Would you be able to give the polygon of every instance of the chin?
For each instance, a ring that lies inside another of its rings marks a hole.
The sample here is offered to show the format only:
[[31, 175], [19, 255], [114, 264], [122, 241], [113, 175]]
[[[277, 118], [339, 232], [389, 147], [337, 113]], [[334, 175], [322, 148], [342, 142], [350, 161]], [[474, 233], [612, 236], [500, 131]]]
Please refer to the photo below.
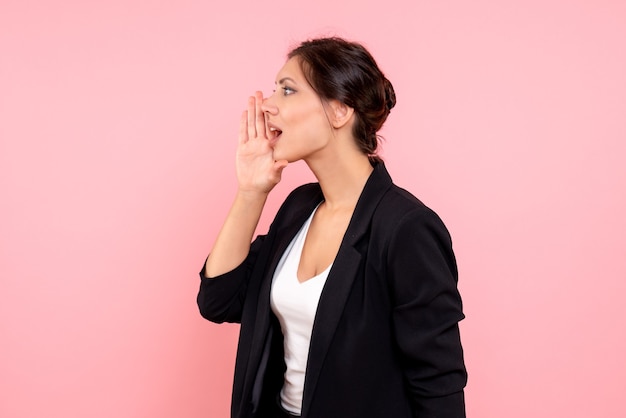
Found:
[[273, 152], [273, 156], [275, 161], [285, 160], [289, 163], [291, 163], [305, 159], [309, 154], [303, 150], [298, 148], [286, 146], [281, 147], [281, 143], [276, 143]]

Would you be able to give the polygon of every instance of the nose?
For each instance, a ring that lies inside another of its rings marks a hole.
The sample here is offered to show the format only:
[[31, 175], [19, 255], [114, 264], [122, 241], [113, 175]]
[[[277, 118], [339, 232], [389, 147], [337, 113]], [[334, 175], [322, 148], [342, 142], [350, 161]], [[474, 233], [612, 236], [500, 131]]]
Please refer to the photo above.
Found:
[[273, 100], [274, 95], [273, 93], [270, 97], [264, 98], [264, 99], [261, 105], [261, 110], [265, 113], [271, 114], [273, 115], [277, 114], [278, 110]]

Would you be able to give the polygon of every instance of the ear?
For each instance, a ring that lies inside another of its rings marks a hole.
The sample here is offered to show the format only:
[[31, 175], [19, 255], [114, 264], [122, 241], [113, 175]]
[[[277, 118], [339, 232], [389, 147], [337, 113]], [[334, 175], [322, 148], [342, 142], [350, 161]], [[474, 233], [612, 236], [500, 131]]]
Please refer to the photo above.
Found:
[[354, 113], [354, 109], [341, 102], [337, 100], [332, 100], [328, 102], [329, 113], [327, 112], [330, 118], [330, 122], [335, 129], [338, 129], [350, 123], [353, 117]]

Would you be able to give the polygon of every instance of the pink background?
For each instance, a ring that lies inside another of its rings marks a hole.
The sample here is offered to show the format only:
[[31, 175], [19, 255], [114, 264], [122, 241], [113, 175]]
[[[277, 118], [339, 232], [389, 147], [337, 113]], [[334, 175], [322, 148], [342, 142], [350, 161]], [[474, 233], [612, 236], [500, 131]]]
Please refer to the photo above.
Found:
[[[10, 418], [51, 417], [227, 417], [238, 326], [217, 326], [200, 318], [195, 303], [199, 271], [234, 192], [233, 157], [240, 113], [249, 94], [259, 88], [268, 94], [289, 46], [310, 36], [334, 33], [366, 43], [396, 87], [398, 102], [385, 128], [384, 158], [395, 181], [415, 193], [442, 216], [453, 235], [467, 317], [461, 326], [470, 378], [466, 393], [468, 417], [624, 417], [623, 391], [626, 387], [626, 169], [626, 3], [615, 0], [409, 1], [319, 0], [306, 4], [280, 0], [239, 2], [118, 0], [94, 2], [2, 0], [0, 14], [0, 416]], [[269, 203], [260, 228], [264, 232], [277, 206], [292, 187], [312, 179], [302, 163], [289, 167]]]

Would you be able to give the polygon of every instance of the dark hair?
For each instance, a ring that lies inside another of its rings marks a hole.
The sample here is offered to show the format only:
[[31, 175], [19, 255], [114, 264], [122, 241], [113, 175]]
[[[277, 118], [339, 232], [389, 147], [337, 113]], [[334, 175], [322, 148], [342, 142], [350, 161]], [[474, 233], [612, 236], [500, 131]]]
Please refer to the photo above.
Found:
[[350, 42], [337, 37], [307, 40], [288, 53], [288, 58], [298, 57], [305, 77], [317, 94], [324, 100], [337, 100], [354, 109], [356, 117], [353, 127], [353, 133], [359, 147], [369, 158], [372, 164], [380, 162], [381, 158], [376, 154], [379, 136], [377, 134], [396, 102], [395, 92], [392, 85], [379, 68], [371, 54], [360, 43]]

